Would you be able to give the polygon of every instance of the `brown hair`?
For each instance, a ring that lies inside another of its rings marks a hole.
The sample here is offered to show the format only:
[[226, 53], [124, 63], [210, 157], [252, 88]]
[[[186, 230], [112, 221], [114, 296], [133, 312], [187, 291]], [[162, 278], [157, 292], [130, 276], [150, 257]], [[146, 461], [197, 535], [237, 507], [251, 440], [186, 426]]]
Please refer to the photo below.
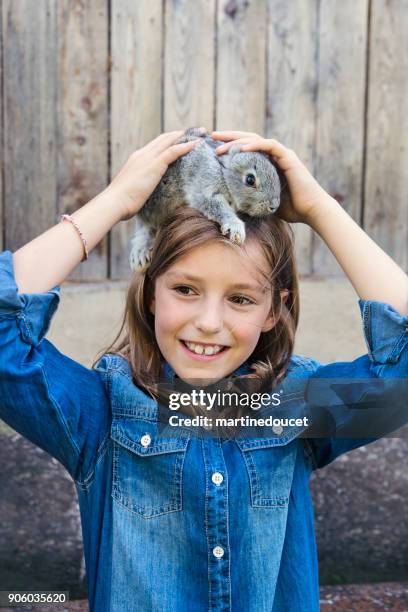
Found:
[[[223, 243], [241, 251], [241, 246], [234, 244], [221, 233], [219, 225], [197, 210], [189, 207], [180, 207], [169, 215], [157, 234], [149, 266], [142, 271], [135, 271], [128, 286], [124, 315], [120, 330], [111, 345], [99, 352], [92, 366], [93, 368], [104, 353], [120, 354], [129, 362], [134, 382], [156, 399], [162, 398], [156, 382], [162, 375], [162, 358], [154, 334], [154, 317], [148, 308], [154, 295], [155, 280], [179, 259], [194, 248], [212, 241]], [[274, 214], [260, 219], [239, 214], [246, 227], [246, 240], [255, 239], [261, 246], [269, 265], [270, 274], [267, 279], [270, 284], [272, 295], [271, 309], [275, 316], [276, 323], [270, 331], [261, 333], [258, 343], [248, 361], [251, 373], [236, 377], [235, 381], [250, 379], [258, 382], [258, 390], [266, 385], [269, 389], [283, 377], [293, 351], [295, 335], [299, 316], [299, 300], [298, 277], [294, 251], [294, 237], [292, 227]], [[289, 292], [285, 303], [282, 298], [280, 292], [283, 288]], [[123, 329], [125, 335], [120, 339]]]

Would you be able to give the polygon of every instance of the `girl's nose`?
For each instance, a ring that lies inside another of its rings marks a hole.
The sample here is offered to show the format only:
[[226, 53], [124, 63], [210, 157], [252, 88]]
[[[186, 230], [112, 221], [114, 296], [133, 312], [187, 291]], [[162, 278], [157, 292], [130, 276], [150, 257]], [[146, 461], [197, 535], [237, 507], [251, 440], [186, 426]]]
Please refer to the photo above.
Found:
[[211, 334], [218, 333], [222, 329], [223, 323], [223, 317], [222, 308], [216, 307], [212, 305], [208, 305], [197, 315], [195, 323], [196, 327], [204, 334]]

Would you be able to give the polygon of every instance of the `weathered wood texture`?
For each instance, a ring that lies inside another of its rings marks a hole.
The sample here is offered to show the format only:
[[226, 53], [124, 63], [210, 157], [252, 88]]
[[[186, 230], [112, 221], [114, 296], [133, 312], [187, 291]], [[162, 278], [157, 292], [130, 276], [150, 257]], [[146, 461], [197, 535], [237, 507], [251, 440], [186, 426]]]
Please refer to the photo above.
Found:
[[3, 85], [3, 161], [5, 236], [5, 247], [14, 250], [44, 231], [55, 222], [57, 197], [57, 131], [56, 127], [57, 85], [56, 62], [57, 48], [56, 3], [51, 0], [35, 3], [27, 1], [2, 0]]
[[370, 38], [370, 60], [366, 139], [367, 157], [365, 183], [365, 201], [363, 222], [367, 232], [377, 242], [406, 270], [408, 269], [408, 80], [408, 0], [389, 0], [385, 2], [373, 2]]
[[[130, 154], [163, 131], [201, 124], [209, 128], [248, 130], [276, 138], [295, 150], [323, 186], [404, 269], [408, 270], [408, 116], [406, 112], [408, 59], [408, 0], [346, 0], [340, 3], [333, 0], [196, 0], [96, 0], [90, 3], [79, 0], [1, 0], [1, 61], [0, 114], [1, 118], [0, 247], [15, 250], [54, 224], [62, 212], [72, 212], [98, 194], [120, 170]], [[71, 275], [72, 280], [130, 278], [128, 256], [134, 221], [120, 222]], [[302, 224], [294, 226], [299, 267], [301, 274], [335, 275], [344, 273], [320, 237]]]
[[[355, 220], [359, 221], [361, 216], [364, 145], [364, 130], [366, 75], [367, 27], [368, 15], [368, 0], [344, 0], [340, 2], [329, 0], [320, 3], [318, 39], [318, 94], [316, 104], [316, 160], [315, 175], [324, 188], [332, 194]], [[332, 254], [317, 233], [313, 233], [313, 254], [312, 269], [322, 274], [341, 272], [339, 265]]]
[[[59, 213], [67, 212], [70, 214], [90, 200], [106, 186], [108, 178], [108, 71], [108, 8], [105, 0], [98, 0], [94, 2], [73, 2], [69, 0], [59, 0], [56, 4], [58, 18], [57, 89], [57, 128], [58, 134], [57, 161], [58, 194], [57, 207]], [[108, 237], [106, 236], [91, 252], [88, 260], [74, 271], [72, 277], [76, 279], [105, 279], [108, 272]]]
[[[162, 130], [162, 88], [163, 66], [162, 58], [163, 38], [162, 0], [112, 0], [111, 7], [111, 102], [110, 125], [111, 155], [111, 174], [112, 178], [119, 172], [131, 153], [157, 136]], [[117, 223], [111, 232], [111, 279], [128, 278], [130, 275], [129, 260], [130, 243], [134, 222], [130, 221]]]
[[265, 115], [266, 101], [265, 97], [266, 69], [267, 0], [219, 0], [217, 18], [217, 68], [216, 91], [216, 129], [239, 129], [263, 134], [265, 130]]
[[179, 0], [166, 3], [165, 20], [163, 114], [163, 130], [168, 131], [182, 129], [187, 126], [203, 126], [214, 130], [214, 120], [215, 102], [214, 98], [215, 76], [215, 0]]
[[[285, 0], [274, 0], [269, 2], [268, 35], [266, 134], [267, 138], [275, 138], [294, 149], [313, 174], [315, 170], [315, 144], [316, 121], [317, 64], [316, 60], [317, 46], [317, 20], [318, 0], [309, 0], [308, 4], [301, 0], [294, 0], [289, 3]], [[310, 274], [312, 270], [312, 229], [304, 224], [295, 224], [293, 228], [295, 232], [295, 243], [299, 272], [303, 274]]]

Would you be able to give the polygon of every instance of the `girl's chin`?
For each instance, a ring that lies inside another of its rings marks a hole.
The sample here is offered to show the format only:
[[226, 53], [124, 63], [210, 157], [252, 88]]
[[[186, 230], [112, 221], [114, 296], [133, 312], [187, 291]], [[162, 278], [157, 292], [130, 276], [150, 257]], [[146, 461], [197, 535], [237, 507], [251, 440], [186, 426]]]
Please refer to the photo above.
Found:
[[204, 388], [215, 384], [219, 381], [223, 379], [223, 377], [218, 376], [210, 378], [208, 375], [204, 376], [199, 376], [193, 373], [189, 376], [179, 377], [183, 382], [195, 387]]
[[178, 365], [177, 370], [174, 368], [178, 378], [188, 384], [193, 385], [198, 385], [201, 387], [212, 385], [227, 378], [239, 366], [233, 367], [218, 367], [216, 368], [200, 367], [200, 363], [196, 362], [188, 365]]

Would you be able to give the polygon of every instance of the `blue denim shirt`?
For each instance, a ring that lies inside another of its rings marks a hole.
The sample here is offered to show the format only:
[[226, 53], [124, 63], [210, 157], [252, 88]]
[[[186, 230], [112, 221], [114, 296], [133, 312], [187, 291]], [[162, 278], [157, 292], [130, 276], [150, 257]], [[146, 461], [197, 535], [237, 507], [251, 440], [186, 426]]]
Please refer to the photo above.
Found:
[[[45, 336], [60, 300], [59, 286], [40, 294], [17, 294], [11, 251], [0, 252], [0, 416], [7, 424], [57, 459], [68, 471], [75, 483], [80, 507], [90, 610], [122, 612], [244, 611], [249, 612], [315, 611], [319, 609], [318, 565], [309, 481], [312, 471], [333, 461], [336, 457], [375, 438], [301, 437], [301, 429], [285, 429], [280, 435], [229, 439], [193, 435], [187, 429], [177, 436], [158, 435], [158, 404], [133, 383], [129, 366], [122, 357], [106, 353], [93, 371], [62, 354]], [[408, 319], [383, 302], [358, 300], [368, 352], [355, 360], [323, 365], [313, 359], [293, 354], [286, 378], [310, 380], [347, 377], [380, 380], [408, 377]], [[346, 413], [338, 405], [330, 413], [336, 435], [355, 417], [353, 410]], [[165, 363], [165, 376], [172, 380], [176, 373]], [[386, 415], [389, 407], [385, 395], [380, 414]], [[249, 371], [245, 362], [234, 374]], [[325, 392], [315, 393], [325, 405]]]

